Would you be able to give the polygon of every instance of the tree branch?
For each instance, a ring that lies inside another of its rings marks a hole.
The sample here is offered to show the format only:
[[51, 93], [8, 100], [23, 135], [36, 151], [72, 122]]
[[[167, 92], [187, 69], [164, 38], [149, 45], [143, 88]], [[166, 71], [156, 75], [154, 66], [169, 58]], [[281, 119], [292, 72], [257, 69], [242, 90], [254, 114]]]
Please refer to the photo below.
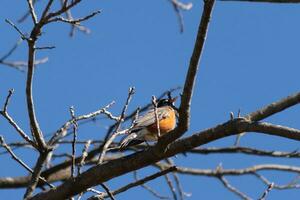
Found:
[[158, 144], [161, 148], [165, 148], [167, 145], [181, 136], [188, 130], [190, 121], [190, 108], [191, 102], [195, 81], [200, 59], [203, 51], [204, 44], [205, 42], [212, 11], [215, 1], [216, 0], [204, 0], [204, 6], [201, 18], [199, 25], [197, 36], [193, 52], [190, 61], [187, 74], [185, 80], [183, 91], [181, 98], [181, 103], [179, 109], [179, 120], [177, 128], [169, 134], [166, 134], [165, 137], [162, 137]]

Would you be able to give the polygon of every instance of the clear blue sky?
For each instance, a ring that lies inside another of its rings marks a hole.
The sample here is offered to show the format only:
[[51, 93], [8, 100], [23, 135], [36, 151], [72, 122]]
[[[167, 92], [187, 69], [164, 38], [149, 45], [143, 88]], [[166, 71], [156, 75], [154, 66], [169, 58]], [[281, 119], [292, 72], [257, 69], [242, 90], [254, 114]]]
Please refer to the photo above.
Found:
[[[39, 42], [39, 46], [54, 45], [56, 49], [37, 53], [38, 58], [49, 56], [49, 62], [38, 67], [36, 71], [34, 83], [34, 96], [37, 114], [42, 130], [46, 133], [52, 133], [69, 118], [69, 106], [74, 105], [77, 114], [84, 114], [95, 110], [115, 99], [116, 105], [110, 110], [117, 115], [125, 100], [129, 86], [136, 86], [136, 93], [130, 106], [131, 112], [138, 106], [148, 103], [153, 95], [157, 95], [166, 90], [183, 84], [193, 46], [203, 2], [190, 0], [194, 5], [191, 11], [184, 12], [185, 33], [180, 34], [177, 18], [171, 5], [167, 0], [145, 1], [132, 0], [126, 1], [90, 1], [82, 1], [80, 8], [74, 9], [73, 16], [82, 16], [96, 9], [101, 9], [102, 13], [84, 24], [93, 31], [89, 36], [76, 31], [75, 38], [68, 37], [70, 27], [66, 24], [49, 25], [45, 30]], [[245, 114], [299, 90], [300, 59], [299, 55], [300, 15], [300, 5], [265, 4], [218, 2], [214, 10], [200, 67], [193, 99], [191, 128], [189, 134], [228, 120], [230, 111], [237, 113], [238, 109]], [[263, 163], [271, 163], [299, 165], [298, 159], [282, 159], [260, 158], [242, 155], [179, 156], [173, 160], [179, 165], [202, 168], [214, 168], [221, 162], [224, 168], [241, 168]], [[29, 132], [25, 101], [25, 84], [26, 74], [1, 65], [0, 70], [0, 103], [4, 102], [8, 89], [14, 88], [15, 92], [8, 111], [24, 129]], [[212, 178], [181, 176], [182, 183], [185, 191], [193, 195], [186, 199], [238, 199], [235, 195], [227, 191], [218, 180]], [[0, 56], [7, 52], [20, 36], [4, 21], [5, 17], [15, 22], [27, 9], [26, 1], [2, 0], [0, 11]], [[273, 150], [293, 151], [299, 148], [299, 143], [285, 139], [248, 133], [241, 141], [241, 145]], [[228, 177], [232, 184], [255, 199], [264, 191], [265, 186], [252, 176]], [[274, 123], [300, 128], [299, 105], [265, 120]], [[0, 176], [27, 175], [26, 171], [6, 155], [0, 157], [1, 166]], [[100, 138], [104, 135], [107, 121], [83, 126], [79, 128], [79, 138]], [[276, 200], [283, 199], [299, 199], [300, 190], [287, 190], [283, 191], [273, 190], [268, 199]], [[119, 199], [130, 199], [134, 198], [155, 199], [152, 195], [140, 188], [136, 188], [115, 197]], [[2, 117], [0, 123], [0, 134], [4, 136], [8, 143], [21, 139]], [[266, 173], [268, 178], [282, 184], [286, 183], [293, 177], [286, 173]], [[1, 198], [21, 199], [24, 190], [0, 190]], [[36, 154], [32, 151], [20, 151], [15, 151], [26, 163], [33, 165]], [[161, 178], [148, 184], [170, 196], [165, 179]], [[26, 60], [26, 46], [25, 41], [9, 60]], [[107, 183], [110, 188], [114, 189], [128, 182], [133, 176], [128, 175]], [[227, 146], [232, 144], [235, 138], [231, 136], [206, 146]], [[28, 18], [24, 24], [18, 26], [25, 32], [30, 32], [31, 22]], [[152, 173], [154, 169], [143, 169], [139, 176]], [[37, 9], [42, 8], [39, 3]]]

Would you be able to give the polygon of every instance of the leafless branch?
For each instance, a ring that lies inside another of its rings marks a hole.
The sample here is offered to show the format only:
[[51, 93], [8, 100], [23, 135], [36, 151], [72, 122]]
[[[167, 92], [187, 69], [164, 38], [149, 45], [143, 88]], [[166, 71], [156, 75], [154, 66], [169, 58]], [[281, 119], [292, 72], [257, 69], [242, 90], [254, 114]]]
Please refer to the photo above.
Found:
[[37, 161], [32, 173], [31, 179], [26, 190], [25, 195], [24, 193], [24, 198], [25, 200], [29, 199], [37, 186], [40, 178], [41, 176], [41, 172], [44, 164], [47, 158], [48, 154], [48, 152], [42, 152], [44, 153], [40, 153], [40, 154]]
[[270, 183], [272, 184], [269, 184], [268, 188], [267, 188], [259, 199], [260, 200], [265, 200], [266, 198], [266, 197], [272, 189], [274, 185], [274, 183]]
[[[55, 190], [50, 190], [47, 192], [39, 194], [32, 199], [36, 200], [38, 199], [53, 198], [59, 199], [61, 197], [65, 197], [85, 190], [97, 184], [108, 180], [111, 178], [140, 168], [156, 162], [160, 160], [194, 148], [196, 147], [227, 136], [234, 135], [244, 132], [257, 132], [279, 136], [296, 140], [300, 140], [300, 131], [298, 130], [279, 126], [273, 126], [266, 123], [252, 122], [243, 118], [238, 118], [216, 126], [212, 128], [196, 133], [189, 137], [184, 138], [170, 144], [166, 151], [162, 152], [156, 150], [155, 147], [147, 149], [142, 152], [109, 162], [98, 166], [92, 167], [83, 174], [80, 175], [76, 181], [66, 181], [54, 191]], [[87, 179], [90, 176], [94, 177], [93, 180]], [[85, 185], [80, 184], [84, 179]], [[86, 180], [90, 180], [89, 184]], [[126, 168], [121, 167], [126, 165]]]
[[230, 184], [226, 178], [222, 176], [220, 176], [219, 179], [221, 181], [225, 188], [227, 188], [227, 189], [240, 197], [245, 200], [251, 200], [251, 198], [247, 196], [247, 195], [240, 191], [236, 188]]
[[[188, 197], [191, 196], [191, 194], [185, 193], [180, 182], [179, 177], [176, 172], [175, 170], [173, 173], [172, 171], [172, 174], [174, 178], [176, 185], [177, 188], [180, 196], [180, 199], [183, 200], [186, 195]], [[168, 159], [165, 159], [167, 163], [171, 166], [175, 166], [175, 164], [171, 158], [166, 158]]]
[[121, 113], [120, 117], [117, 123], [117, 125], [115, 131], [105, 143], [103, 147], [102, 152], [100, 154], [98, 164], [101, 164], [103, 161], [103, 159], [107, 150], [110, 145], [119, 134], [120, 136], [119, 128], [120, 130], [121, 125], [124, 120], [125, 114], [127, 110], [129, 104], [132, 97], [135, 92], [135, 89], [132, 87], [130, 87], [128, 92], [128, 96], [124, 106]]
[[[137, 186], [142, 186], [147, 182], [155, 179], [166, 174], [176, 170], [176, 167], [174, 166], [167, 168], [164, 170], [163, 170], [151, 175], [139, 180], [137, 178], [135, 173], [135, 175], [136, 181], [135, 181], [124, 186], [116, 190], [112, 191], [112, 194], [116, 195], [121, 193], [127, 191], [127, 190]], [[99, 195], [88, 199], [93, 200], [95, 200], [100, 198], [104, 198], [108, 197], [108, 194], [99, 194]], [[156, 192], [152, 193], [157, 197], [161, 199], [166, 199], [166, 198], [156, 194]]]
[[35, 47], [36, 50], [50, 50], [56, 48], [55, 46], [45, 46], [41, 47]]
[[[35, 45], [37, 38], [40, 33], [41, 30], [36, 28], [36, 25], [35, 25], [32, 31], [30, 36], [30, 40], [28, 40], [28, 67], [27, 74], [26, 89], [26, 93], [27, 107], [32, 135], [38, 146], [40, 151], [44, 151], [47, 147], [42, 133], [41, 131], [38, 123], [36, 117], [32, 92], [32, 84], [35, 65]], [[32, 2], [31, 0], [27, 0], [31, 14], [35, 24], [36, 24], [37, 24], [37, 20], [32, 6]]]
[[14, 23], [7, 19], [5, 19], [5, 22], [12, 26], [20, 35], [22, 40], [27, 40], [28, 38], [26, 36]]
[[78, 126], [75, 115], [74, 107], [70, 107], [70, 112], [72, 120], [73, 126], [73, 133], [72, 150], [72, 158], [71, 173], [71, 177], [74, 178], [75, 172], [75, 167], [76, 163], [75, 160], [76, 154], [76, 150], [75, 146], [76, 148], [77, 134], [77, 130]]
[[[84, 120], [93, 118], [101, 114], [105, 114], [107, 116], [111, 119], [115, 120], [119, 120], [119, 117], [116, 117], [111, 114], [107, 109], [111, 107], [115, 102], [114, 101], [112, 102], [106, 106], [94, 112], [76, 117], [76, 121], [78, 122]], [[64, 137], [67, 132], [68, 129], [72, 124], [73, 119], [71, 119], [66, 122], [66, 123], [62, 125], [60, 129], [55, 132], [55, 133], [49, 141], [48, 144], [51, 146], [55, 144], [63, 137]]]
[[[81, 25], [71, 24], [70, 37], [73, 37], [75, 33], [75, 31], [76, 27], [79, 31], [85, 32], [83, 33], [89, 34], [91, 32], [89, 28], [88, 30], [88, 28]], [[65, 13], [66, 18], [71, 21], [73, 20], [73, 17], [70, 10], [67, 10]], [[61, 6], [64, 7], [64, 5], [66, 1], [67, 0], [61, 0]]]
[[[17, 22], [20, 23], [24, 22], [27, 18], [27, 17], [31, 15], [30, 10], [28, 10], [20, 19], [19, 18]], [[36, 3], [37, 2], [40, 0], [32, 0], [32, 5], [34, 6]]]
[[300, 103], [300, 92], [297, 93], [292, 95], [291, 95], [269, 105], [249, 114], [250, 115], [245, 116], [245, 118], [247, 118], [252, 121], [259, 121], [268, 117], [272, 115], [280, 112], [286, 109], [299, 103]]
[[33, 21], [35, 25], [36, 24], [38, 23], [38, 22], [36, 14], [34, 8], [33, 1], [31, 0], [27, 0], [27, 1], [29, 8], [30, 13]]
[[[90, 145], [92, 141], [93, 140], [88, 140], [87, 142], [86, 140], [84, 147], [82, 151], [82, 156], [78, 166], [78, 175], [81, 174], [81, 168], [84, 166], [86, 158], [87, 158], [88, 154], [88, 150]], [[74, 160], [75, 162], [75, 159]]]
[[10, 89], [8, 95], [4, 104], [3, 110], [1, 111], [0, 112], [1, 115], [11, 124], [24, 140], [26, 140], [32, 147], [37, 148], [36, 144], [31, 139], [17, 124], [13, 119], [8, 113], [7, 110], [10, 99], [14, 91], [13, 89]]
[[164, 149], [167, 145], [174, 141], [181, 136], [188, 130], [190, 121], [190, 108], [193, 91], [199, 62], [202, 54], [205, 41], [209, 23], [215, 0], [208, 0], [204, 1], [204, 5], [202, 14], [201, 19], [199, 24], [197, 36], [194, 48], [190, 61], [187, 74], [185, 80], [183, 91], [181, 98], [181, 103], [179, 109], [179, 119], [178, 125], [172, 133], [168, 134], [161, 138], [157, 145]]
[[110, 198], [111, 200], [115, 200], [115, 199], [112, 192], [110, 190], [104, 183], [99, 184], [102, 186]]
[[80, 25], [80, 21], [81, 22], [85, 21], [93, 17], [101, 12], [99, 9], [98, 11], [96, 11], [84, 17], [76, 19], [67, 19], [63, 17], [60, 16], [58, 17], [53, 18], [47, 21], [47, 23], [57, 22], [60, 21], [58, 22], [63, 22], [71, 24]]
[[0, 60], [1, 62], [5, 60], [12, 55], [12, 54], [22, 42], [23, 40], [21, 37], [13, 46], [7, 53], [0, 58]]
[[268, 151], [254, 148], [246, 147], [240, 147], [232, 146], [234, 147], [214, 148], [216, 147], [208, 148], [199, 148], [193, 149], [187, 152], [188, 153], [206, 154], [217, 153], [241, 153], [250, 155], [265, 156], [273, 157], [292, 158], [296, 158], [300, 157], [300, 153], [296, 150], [291, 152], [273, 151]]
[[[260, 165], [255, 165], [251, 167], [240, 169], [218, 169], [200, 169], [181, 167], [177, 166], [177, 168], [176, 172], [182, 174], [196, 175], [213, 177], [222, 176], [236, 176], [250, 174], [254, 174], [259, 171], [269, 170], [280, 171], [284, 171], [288, 172], [299, 173], [300, 172], [300, 168], [295, 166], [284, 165], [272, 164], [264, 164]], [[168, 165], [164, 166], [168, 168]]]
[[[18, 70], [22, 72], [24, 72], [26, 67], [27, 67], [27, 62], [23, 61], [1, 61], [0, 59], [0, 64], [2, 64], [13, 68]], [[35, 60], [35, 66], [37, 65], [46, 63], [48, 61], [48, 57], [43, 58], [38, 60]]]
[[265, 184], [268, 186], [272, 184], [274, 185], [272, 186], [274, 189], [278, 189], [279, 190], [300, 188], [300, 184], [297, 184], [297, 181], [299, 177], [299, 175], [296, 176], [293, 180], [288, 183], [284, 185], [275, 184], [274, 182], [270, 182], [267, 178], [260, 174], [256, 172], [254, 172], [253, 175], [255, 176]]
[[[1, 135], [0, 137], [0, 142], [1, 146], [3, 146], [9, 153], [15, 161], [16, 161], [22, 166], [29, 172], [32, 174], [33, 174], [33, 170], [19, 158], [17, 157], [11, 149], [5, 142], [4, 138]], [[39, 179], [52, 188], [54, 187], [54, 186], [48, 183], [43, 177], [39, 176]]]
[[157, 138], [159, 139], [161, 137], [159, 124], [159, 120], [157, 110], [157, 100], [155, 96], [153, 94], [152, 99], [152, 103], [154, 108], [155, 120], [157, 132]]
[[183, 17], [181, 11], [182, 10], [190, 10], [192, 7], [193, 6], [192, 3], [189, 3], [185, 4], [177, 0], [169, 0], [170, 4], [171, 3], [178, 18], [178, 20], [180, 27], [180, 32], [182, 33], [184, 30], [184, 24]]
[[177, 196], [175, 187], [174, 187], [172, 182], [169, 176], [168, 175], [167, 173], [166, 175], [164, 175], [165, 178], [171, 192], [173, 196], [173, 199], [176, 200], [178, 199]]

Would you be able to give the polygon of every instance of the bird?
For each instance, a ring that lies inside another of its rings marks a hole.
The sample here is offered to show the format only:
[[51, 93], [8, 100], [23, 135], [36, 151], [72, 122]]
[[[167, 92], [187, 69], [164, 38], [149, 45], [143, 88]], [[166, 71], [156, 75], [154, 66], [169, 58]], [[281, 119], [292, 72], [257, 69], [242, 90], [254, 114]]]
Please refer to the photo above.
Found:
[[[134, 125], [127, 133], [128, 135], [121, 141], [120, 146], [120, 150], [124, 149], [129, 146], [133, 146], [144, 142], [153, 141], [158, 141], [158, 134], [156, 118], [155, 114], [155, 110], [156, 109], [152, 108], [144, 115], [140, 117], [136, 120]], [[157, 105], [157, 116], [159, 123], [159, 128], [161, 136], [172, 131], [176, 127], [177, 117], [177, 109], [174, 104], [177, 98], [178, 97], [172, 98], [167, 98], [158, 100]]]

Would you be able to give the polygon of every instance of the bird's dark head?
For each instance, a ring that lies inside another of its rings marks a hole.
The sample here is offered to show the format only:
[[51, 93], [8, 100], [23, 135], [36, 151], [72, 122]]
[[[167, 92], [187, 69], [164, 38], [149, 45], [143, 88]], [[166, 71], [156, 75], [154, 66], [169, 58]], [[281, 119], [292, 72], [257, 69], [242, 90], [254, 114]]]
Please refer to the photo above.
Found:
[[169, 106], [174, 107], [174, 102], [176, 101], [177, 97], [173, 98], [160, 99], [157, 104], [157, 107]]

